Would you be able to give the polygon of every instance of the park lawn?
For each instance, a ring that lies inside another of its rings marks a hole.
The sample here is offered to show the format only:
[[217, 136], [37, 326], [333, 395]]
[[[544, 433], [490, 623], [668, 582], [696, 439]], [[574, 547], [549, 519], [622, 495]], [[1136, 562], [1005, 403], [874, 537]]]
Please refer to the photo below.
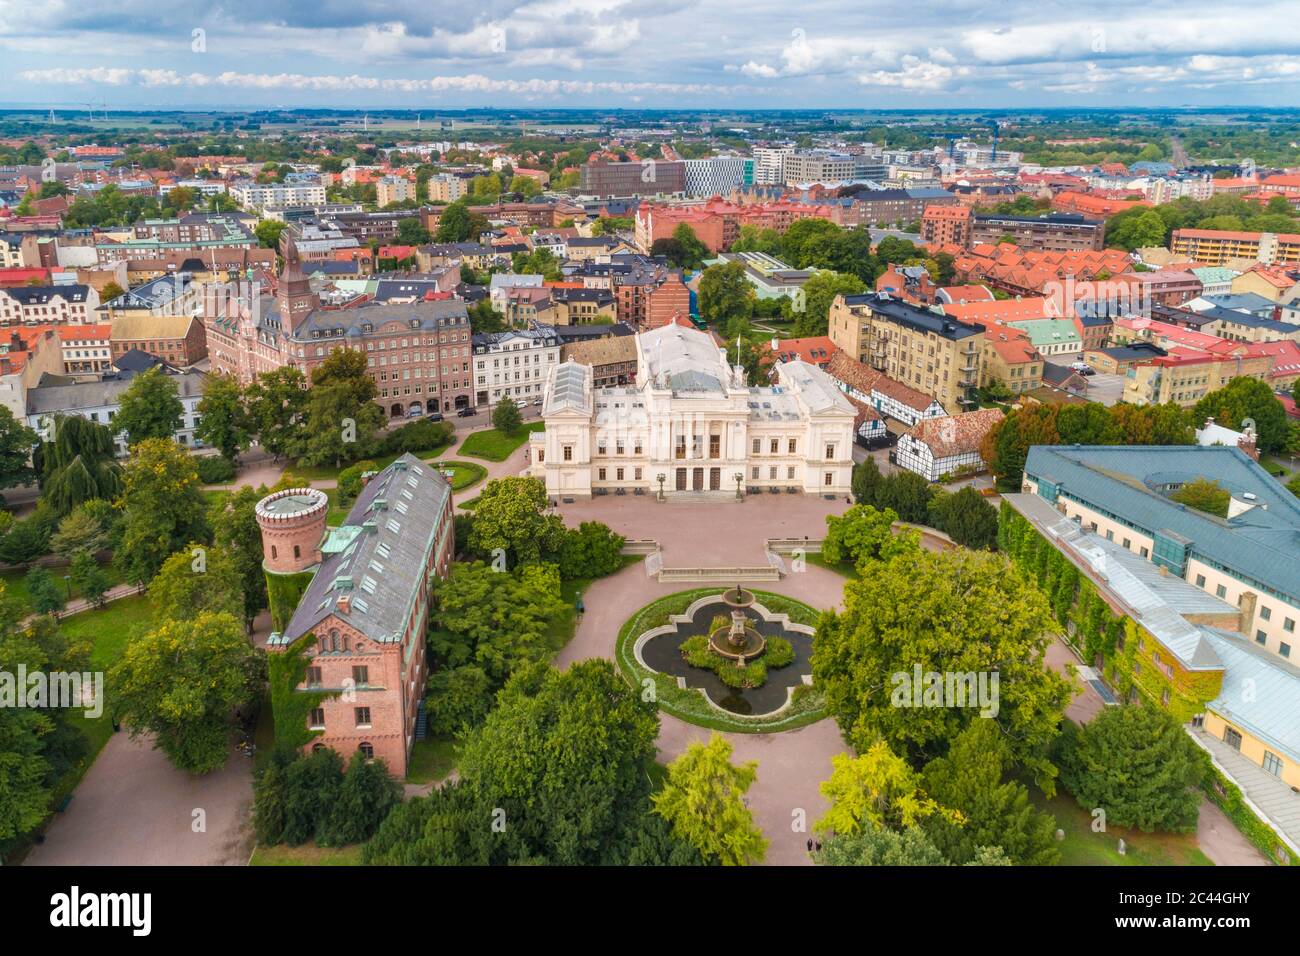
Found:
[[479, 463], [451, 460], [440, 460], [433, 460], [429, 463], [442, 471], [450, 471], [451, 475], [448, 479], [453, 491], [462, 491], [478, 483], [487, 477], [487, 469]]
[[406, 779], [407, 784], [427, 784], [441, 782], [456, 768], [461, 740], [455, 737], [430, 737], [413, 743]]
[[[1048, 801], [1036, 788], [1030, 786], [1031, 798], [1037, 807], [1053, 815], [1066, 838], [1057, 844], [1061, 854], [1061, 864], [1069, 866], [1209, 866], [1214, 865], [1199, 848], [1195, 834], [1147, 833], [1123, 827], [1109, 826], [1104, 834], [1092, 832], [1092, 815], [1077, 804], [1072, 796], [1062, 791]], [[1126, 844], [1126, 854], [1118, 853], [1118, 842], [1122, 837]]]
[[[10, 569], [0, 572], [0, 581], [4, 582], [6, 593], [9, 597], [18, 601], [30, 611], [31, 607], [30, 599], [25, 580], [27, 569]], [[105, 572], [110, 588], [122, 583], [122, 576], [110, 561], [100, 563], [101, 569]], [[67, 583], [62, 581], [63, 576], [68, 573], [68, 567], [47, 568], [54, 580], [66, 593]], [[80, 596], [79, 592], [73, 590], [74, 599]]]
[[529, 435], [534, 432], [544, 431], [545, 426], [544, 422], [532, 422], [523, 426], [515, 436], [508, 436], [496, 429], [491, 429], [475, 432], [466, 437], [457, 450], [458, 454], [497, 462], [503, 461], [529, 439]]
[[476, 507], [482, 495], [479, 495], [458, 504], [457, 506], [472, 512]]
[[[296, 462], [287, 467], [284, 471], [306, 481], [336, 481], [340, 472], [350, 466], [353, 462], [346, 463], [341, 466], [327, 465], [311, 466]], [[451, 442], [432, 448], [415, 452], [417, 458], [428, 461], [438, 457], [451, 446]], [[400, 453], [373, 457], [365, 460], [374, 461], [377, 470], [381, 470], [401, 456]]]
[[825, 559], [820, 551], [810, 551], [805, 554], [806, 563], [834, 572], [848, 578], [853, 578], [857, 576], [855, 567], [847, 562], [833, 563]]
[[226, 500], [231, 496], [232, 492], [228, 489], [214, 488], [205, 488], [201, 492], [209, 511], [214, 508], [223, 506]]
[[260, 845], [256, 847], [249, 862], [249, 866], [361, 866], [361, 845], [357, 844], [336, 848], [323, 848], [310, 843], [294, 847], [283, 845], [265, 847]]
[[[91, 645], [89, 666], [92, 672], [107, 672], [122, 655], [129, 639], [137, 633], [148, 629], [154, 621], [154, 608], [146, 595], [135, 595], [109, 603], [103, 609], [85, 611], [60, 621], [60, 629], [69, 641], [88, 641]], [[113, 732], [111, 716], [106, 712], [95, 718], [86, 717], [81, 711], [71, 714], [70, 724], [79, 727], [88, 740], [89, 748], [86, 758], [53, 787], [55, 805], [74, 790]]]

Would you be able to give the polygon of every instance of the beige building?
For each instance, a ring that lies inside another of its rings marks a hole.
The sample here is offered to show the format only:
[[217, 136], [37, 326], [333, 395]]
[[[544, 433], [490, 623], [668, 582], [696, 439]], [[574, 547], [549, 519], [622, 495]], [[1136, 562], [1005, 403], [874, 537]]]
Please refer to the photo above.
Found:
[[428, 197], [430, 201], [442, 203], [452, 203], [466, 195], [468, 191], [468, 180], [449, 174], [439, 174], [431, 177], [428, 181]]
[[855, 359], [904, 384], [933, 396], [952, 414], [974, 407], [973, 391], [980, 385], [985, 326], [965, 323], [910, 304], [884, 293], [870, 293], [859, 295], [837, 295], [829, 311], [829, 336], [836, 346]]
[[396, 176], [386, 176], [379, 179], [376, 183], [376, 191], [377, 205], [381, 209], [391, 204], [404, 202], [417, 199], [417, 187], [414, 180]]
[[1266, 379], [1273, 363], [1272, 357], [1266, 354], [1251, 356], [1219, 356], [1208, 353], [1188, 353], [1160, 357], [1135, 365], [1127, 371], [1122, 400], [1135, 405], [1175, 403], [1182, 407], [1191, 407], [1207, 394], [1226, 386], [1231, 379], [1238, 377]]
[[543, 480], [551, 497], [580, 497], [621, 494], [732, 498], [740, 494], [773, 491], [844, 496], [850, 487], [855, 409], [823, 371], [799, 360], [778, 366], [776, 385], [750, 386], [708, 333], [673, 324], [636, 335], [636, 382], [629, 386], [596, 388], [593, 368], [570, 361], [558, 365], [547, 382], [543, 412], [546, 430], [531, 437], [530, 473]]

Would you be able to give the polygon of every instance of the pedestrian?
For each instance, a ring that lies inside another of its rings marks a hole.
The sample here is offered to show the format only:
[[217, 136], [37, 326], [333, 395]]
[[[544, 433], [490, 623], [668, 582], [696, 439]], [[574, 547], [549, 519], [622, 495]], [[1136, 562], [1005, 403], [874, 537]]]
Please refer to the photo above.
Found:
[[821, 850], [821, 845], [820, 841], [816, 841], [815, 844], [815, 851], [819, 853]]
[[810, 854], [813, 852], [814, 842], [811, 838], [807, 840], [807, 850]]

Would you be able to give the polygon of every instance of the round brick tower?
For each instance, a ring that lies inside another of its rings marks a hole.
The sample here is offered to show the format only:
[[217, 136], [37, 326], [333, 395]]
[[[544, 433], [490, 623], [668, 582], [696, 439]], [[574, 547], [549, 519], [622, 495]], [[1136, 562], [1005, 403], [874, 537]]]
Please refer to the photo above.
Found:
[[264, 552], [263, 567], [267, 572], [277, 574], [295, 574], [309, 570], [320, 563], [321, 555], [319, 548], [325, 531], [328, 508], [328, 497], [324, 492], [310, 488], [296, 488], [276, 492], [259, 501], [256, 507], [256, 518], [261, 530]]

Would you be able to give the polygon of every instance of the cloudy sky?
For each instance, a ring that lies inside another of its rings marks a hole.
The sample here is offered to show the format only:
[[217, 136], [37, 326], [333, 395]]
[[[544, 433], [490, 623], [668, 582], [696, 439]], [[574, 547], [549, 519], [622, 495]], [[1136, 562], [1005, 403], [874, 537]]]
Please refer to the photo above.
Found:
[[69, 106], [107, 100], [109, 107], [263, 106], [438, 107], [488, 106], [873, 108], [1092, 105], [1300, 105], [1300, 21], [1294, 1], [1262, 0], [1248, 8], [1219, 0], [1058, 2], [1054, 0], [746, 0], [471, 0], [467, 2], [348, 0], [40, 0], [0, 0], [0, 101], [6, 105]]

